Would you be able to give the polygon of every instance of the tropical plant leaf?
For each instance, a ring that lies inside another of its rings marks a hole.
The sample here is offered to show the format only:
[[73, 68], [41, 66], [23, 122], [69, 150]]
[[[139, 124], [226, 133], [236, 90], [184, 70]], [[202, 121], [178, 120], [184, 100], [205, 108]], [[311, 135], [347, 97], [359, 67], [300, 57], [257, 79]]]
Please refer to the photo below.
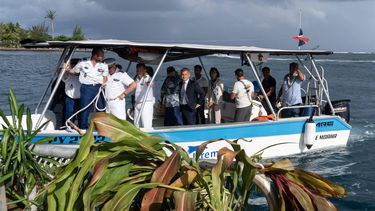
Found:
[[[172, 179], [177, 173], [180, 167], [181, 160], [179, 151], [176, 151], [172, 153], [172, 154], [161, 166], [156, 169], [152, 176], [151, 181], [152, 183], [156, 182], [160, 182], [164, 184], [169, 184]], [[145, 194], [142, 201], [141, 210], [145, 211], [146, 210], [151, 210], [160, 208], [163, 201], [165, 192], [165, 188], [154, 188], [145, 193]]]
[[175, 206], [175, 210], [178, 211], [194, 211], [198, 192], [184, 191], [175, 191], [173, 195], [174, 196]]
[[[198, 173], [195, 169], [188, 169], [184, 174], [173, 182], [170, 186], [179, 187], [186, 187], [192, 184], [196, 178]], [[170, 197], [173, 192], [173, 190], [167, 190], [166, 197]]]
[[310, 196], [315, 206], [317, 211], [337, 211], [337, 208], [329, 201], [325, 198], [321, 196], [314, 194], [310, 193]]
[[107, 157], [100, 160], [96, 163], [94, 167], [92, 179], [90, 180], [89, 187], [96, 183], [104, 174], [105, 171], [107, 167], [109, 162], [109, 158]]
[[117, 118], [111, 114], [110, 114], [103, 112], [97, 112], [91, 120], [94, 123], [99, 135], [105, 136], [110, 138], [114, 143], [121, 140], [137, 140], [139, 141], [148, 136], [147, 134], [139, 130], [130, 123], [126, 121]]
[[316, 174], [311, 172], [307, 172], [299, 169], [297, 169], [293, 171], [289, 171], [286, 175], [288, 178], [303, 186], [307, 188], [313, 192], [320, 194], [324, 196], [339, 197], [345, 196], [347, 193], [345, 189], [339, 185], [335, 184], [324, 178]]
[[[8, 142], [10, 138], [10, 129], [8, 128], [4, 130], [3, 129], [3, 133], [1, 141], [2, 148], [1, 151], [1, 156], [2, 160], [6, 160], [7, 159], [8, 151], [7, 152], [8, 148]], [[3, 169], [5, 168], [1, 169], [3, 171], [6, 169]]]
[[82, 164], [78, 173], [74, 180], [70, 189], [70, 193], [68, 202], [67, 206], [67, 210], [73, 210], [73, 208], [77, 200], [80, 195], [81, 190], [78, 188], [83, 185], [82, 184], [85, 178], [92, 167], [94, 163], [95, 157], [95, 153], [89, 153], [85, 160]]
[[[314, 210], [314, 207], [310, 198], [308, 194], [300, 187], [296, 184], [293, 182], [291, 181], [286, 184], [285, 184], [289, 189], [290, 193], [294, 195], [293, 196], [298, 202], [304, 210]], [[289, 197], [291, 197], [290, 194]]]
[[3, 120], [8, 128], [11, 126], [11, 125], [8, 119], [5, 115], [3, 111], [0, 109], [0, 116]]
[[133, 200], [141, 189], [146, 188], [148, 189], [157, 187], [157, 186], [162, 183], [147, 183], [143, 184], [126, 184], [122, 185], [113, 198], [104, 205], [103, 210], [103, 211], [122, 210], [128, 210], [133, 202]]

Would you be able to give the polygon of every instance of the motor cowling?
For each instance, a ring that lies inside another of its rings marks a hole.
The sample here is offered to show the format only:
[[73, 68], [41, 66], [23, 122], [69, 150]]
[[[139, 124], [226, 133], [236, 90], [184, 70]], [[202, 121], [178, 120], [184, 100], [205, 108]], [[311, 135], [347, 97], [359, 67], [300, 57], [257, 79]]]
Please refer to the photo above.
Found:
[[305, 146], [309, 149], [313, 146], [313, 143], [315, 139], [316, 133], [316, 125], [312, 118], [310, 118], [306, 121], [304, 131], [304, 142]]

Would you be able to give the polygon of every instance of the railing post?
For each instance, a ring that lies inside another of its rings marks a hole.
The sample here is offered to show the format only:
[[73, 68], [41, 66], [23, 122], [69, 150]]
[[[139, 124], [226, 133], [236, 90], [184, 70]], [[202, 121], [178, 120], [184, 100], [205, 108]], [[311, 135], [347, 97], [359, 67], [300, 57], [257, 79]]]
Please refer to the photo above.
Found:
[[146, 101], [145, 101], [147, 97], [151, 87], [162, 65], [169, 51], [169, 49], [167, 49], [160, 62], [152, 78], [151, 79], [150, 84], [147, 88], [146, 92], [142, 100], [142, 104], [141, 106], [140, 113], [134, 121], [134, 125], [138, 125], [139, 123], [140, 117], [145, 105]]
[[256, 78], [256, 79], [258, 82], [261, 89], [262, 93], [264, 96], [266, 100], [267, 104], [272, 112], [272, 113], [276, 119], [276, 115], [273, 107], [270, 102], [266, 92], [265, 91], [263, 87], [259, 77], [257, 73], [256, 69], [253, 63], [247, 53], [245, 54], [248, 61], [250, 65], [254, 75]]
[[[34, 127], [35, 129], [38, 128], [41, 123], [42, 120], [55, 94], [62, 79], [65, 72], [65, 70], [63, 67], [60, 71], [60, 75], [59, 75], [57, 80], [56, 81], [55, 87], [54, 87], [50, 96], [44, 108], [42, 113]], [[69, 63], [74, 51], [76, 48], [77, 47], [72, 47], [74, 48], [71, 48], [68, 54], [69, 59], [65, 62], [68, 63]]]

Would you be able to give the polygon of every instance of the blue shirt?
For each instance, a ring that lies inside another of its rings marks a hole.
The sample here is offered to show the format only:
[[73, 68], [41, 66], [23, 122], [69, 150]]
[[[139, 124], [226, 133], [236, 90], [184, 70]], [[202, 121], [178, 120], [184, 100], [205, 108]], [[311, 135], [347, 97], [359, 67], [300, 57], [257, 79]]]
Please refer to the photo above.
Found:
[[286, 106], [290, 106], [298, 104], [302, 104], [301, 91], [301, 85], [303, 81], [304, 80], [300, 80], [298, 76], [293, 76], [292, 74], [288, 74], [284, 77], [283, 86], [283, 105]]

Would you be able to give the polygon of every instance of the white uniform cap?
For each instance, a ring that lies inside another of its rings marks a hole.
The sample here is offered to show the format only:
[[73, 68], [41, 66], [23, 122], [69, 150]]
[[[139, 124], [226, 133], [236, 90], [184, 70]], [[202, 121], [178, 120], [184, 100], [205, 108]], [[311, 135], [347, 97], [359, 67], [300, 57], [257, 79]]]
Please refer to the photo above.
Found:
[[103, 60], [103, 63], [107, 64], [109, 66], [115, 65], [116, 64], [116, 60], [113, 58], [107, 58]]

